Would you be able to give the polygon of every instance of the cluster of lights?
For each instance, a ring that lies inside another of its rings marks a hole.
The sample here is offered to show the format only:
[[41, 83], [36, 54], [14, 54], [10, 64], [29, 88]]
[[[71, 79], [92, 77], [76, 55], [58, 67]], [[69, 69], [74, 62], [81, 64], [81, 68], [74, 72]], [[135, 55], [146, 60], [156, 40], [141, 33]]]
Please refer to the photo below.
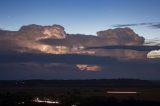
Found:
[[50, 100], [48, 99], [44, 100], [40, 100], [39, 98], [35, 98], [33, 101], [37, 103], [41, 103], [52, 104], [60, 104], [60, 102], [58, 101]]

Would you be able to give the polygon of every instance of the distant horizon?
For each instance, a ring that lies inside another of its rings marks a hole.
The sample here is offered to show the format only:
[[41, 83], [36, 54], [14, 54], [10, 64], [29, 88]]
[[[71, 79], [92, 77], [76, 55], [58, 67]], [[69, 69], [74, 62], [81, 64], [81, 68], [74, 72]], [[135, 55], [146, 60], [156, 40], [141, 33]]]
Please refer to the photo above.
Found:
[[95, 79], [97, 78], [93, 79], [89, 79], [91, 78], [85, 79], [47, 79], [43, 78], [45, 79], [0, 79], [0, 81], [78, 81], [76, 80], [81, 81], [86, 81], [99, 80], [134, 80], [138, 81], [136, 80], [141, 81], [160, 81], [160, 79], [140, 79], [136, 78], [138, 79], [134, 78], [107, 78], [109, 79], [105, 78], [107, 79], [101, 78]]

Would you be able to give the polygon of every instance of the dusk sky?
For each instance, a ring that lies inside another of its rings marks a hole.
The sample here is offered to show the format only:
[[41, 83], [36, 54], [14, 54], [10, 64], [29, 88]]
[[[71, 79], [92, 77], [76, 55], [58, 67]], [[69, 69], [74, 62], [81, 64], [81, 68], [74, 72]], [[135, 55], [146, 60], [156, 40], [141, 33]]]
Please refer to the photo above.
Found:
[[[137, 33], [142, 36], [146, 38], [155, 38], [160, 37], [160, 16], [159, 12], [160, 8], [160, 0], [0, 0], [0, 28], [7, 30], [18, 30], [21, 26], [31, 24], [46, 25], [59, 24], [65, 27], [67, 33], [74, 33], [91, 34], [95, 35], [97, 31], [101, 30], [105, 30], [111, 28], [116, 28], [113, 26], [122, 25], [128, 25]], [[143, 25], [140, 23], [146, 23]]]
[[88, 79], [119, 78], [153, 79], [155, 80], [160, 79], [160, 16], [159, 12], [160, 8], [160, 0], [0, 0], [0, 74], [0, 79]]

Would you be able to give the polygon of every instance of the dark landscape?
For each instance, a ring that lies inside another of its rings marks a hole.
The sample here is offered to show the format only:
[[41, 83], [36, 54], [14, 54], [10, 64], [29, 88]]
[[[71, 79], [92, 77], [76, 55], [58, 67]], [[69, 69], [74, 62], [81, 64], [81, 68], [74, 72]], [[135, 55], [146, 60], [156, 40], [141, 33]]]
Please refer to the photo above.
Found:
[[[48, 106], [52, 105], [57, 106], [88, 106], [86, 105], [93, 106], [114, 106], [118, 105], [123, 106], [127, 106], [129, 105], [134, 106], [138, 105], [139, 106], [151, 105], [158, 106], [160, 103], [160, 81], [149, 81], [145, 80], [127, 79], [104, 79], [98, 80], [94, 79], [96, 80], [22, 80], [4, 81], [0, 81], [0, 105], [3, 106]], [[55, 104], [49, 103], [37, 103], [33, 101], [37, 98], [38, 98], [42, 100], [58, 101], [60, 103]], [[118, 94], [112, 94], [106, 93], [109, 91], [121, 91], [125, 92], [128, 91], [132, 92], [136, 92], [138, 93]]]

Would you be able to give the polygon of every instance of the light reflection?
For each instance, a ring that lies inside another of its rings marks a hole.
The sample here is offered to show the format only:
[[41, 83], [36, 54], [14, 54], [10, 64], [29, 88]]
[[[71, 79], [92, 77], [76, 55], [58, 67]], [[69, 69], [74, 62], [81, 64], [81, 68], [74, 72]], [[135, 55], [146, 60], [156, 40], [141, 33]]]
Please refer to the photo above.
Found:
[[[27, 52], [27, 50], [29, 50], [33, 52], [36, 51], [44, 53], [55, 54], [64, 54], [68, 52], [68, 47], [64, 46], [52, 46], [48, 45], [35, 42], [28, 42], [30, 41], [27, 42], [26, 40], [25, 44], [25, 48], [28, 48], [26, 50], [24, 49], [20, 51], [23, 52]], [[24, 43], [21, 43], [21, 45], [24, 45]]]
[[127, 91], [107, 91], [108, 94], [136, 94], [140, 92], [133, 92], [129, 91], [131, 92]]
[[97, 65], [93, 65], [81, 64], [77, 64], [76, 66], [82, 71], [100, 71], [101, 67]]
[[160, 50], [154, 50], [150, 51], [147, 55], [147, 58], [160, 58]]
[[44, 33], [45, 37], [43, 37], [43, 39], [50, 38], [63, 39], [66, 37], [65, 32], [64, 31], [60, 31], [63, 29], [56, 27], [54, 28], [45, 28], [43, 32], [43, 35]]
[[39, 48], [40, 51], [45, 53], [58, 54], [63, 54], [67, 53], [67, 47], [63, 46], [54, 46], [44, 45], [40, 45]]
[[33, 101], [37, 103], [41, 103], [54, 104], [60, 104], [60, 102], [59, 101], [49, 100], [50, 99], [42, 100], [38, 99], [40, 98], [35, 98]]

